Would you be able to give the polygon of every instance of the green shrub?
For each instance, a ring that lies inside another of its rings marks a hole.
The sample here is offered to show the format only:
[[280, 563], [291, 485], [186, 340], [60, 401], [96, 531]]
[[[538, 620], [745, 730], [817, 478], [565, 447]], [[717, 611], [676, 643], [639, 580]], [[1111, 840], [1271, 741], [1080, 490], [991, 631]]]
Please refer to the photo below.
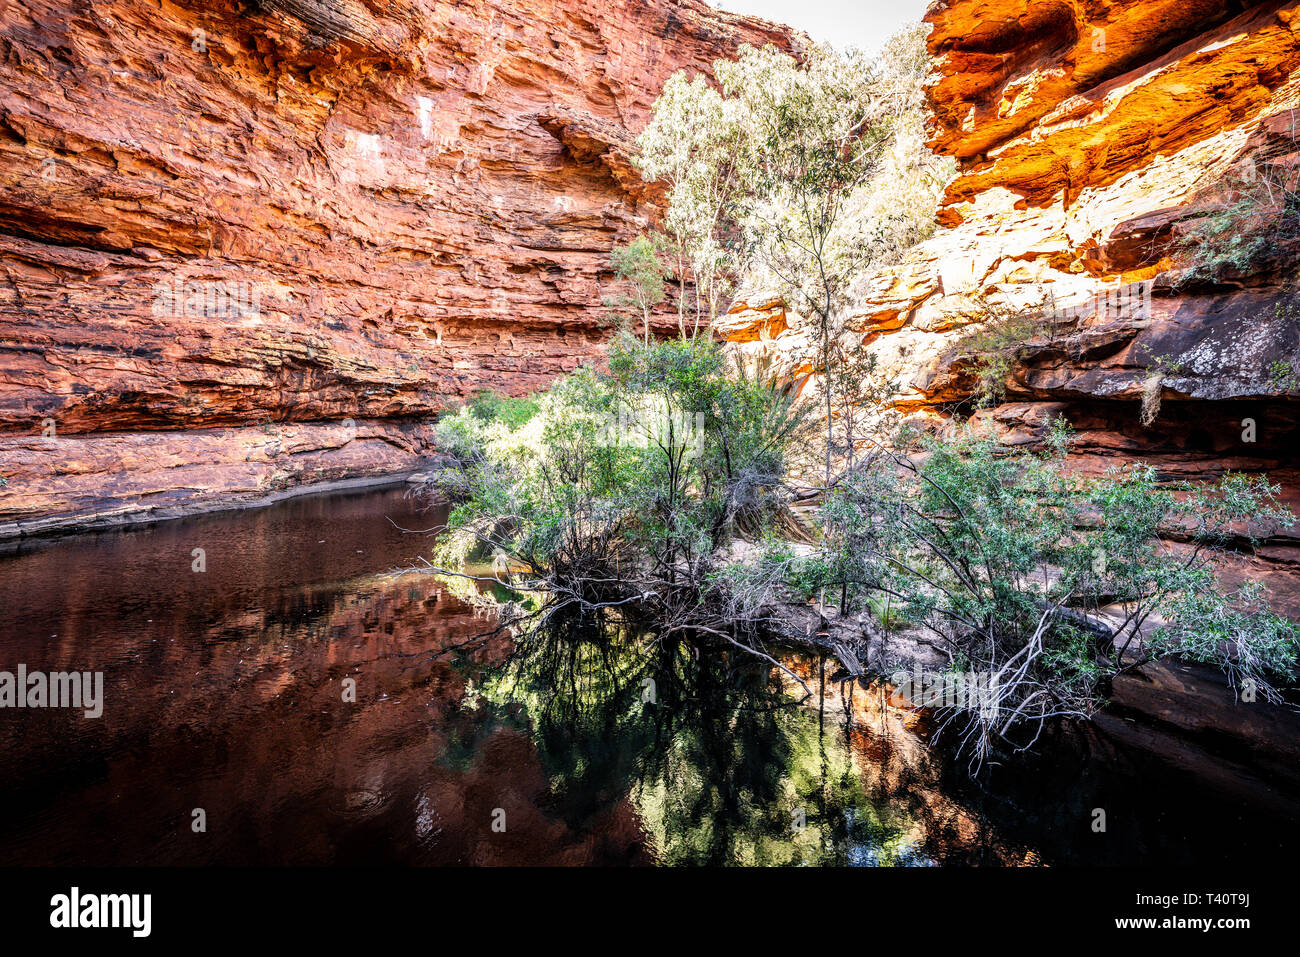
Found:
[[[992, 441], [967, 438], [951, 443], [932, 442], [917, 461], [891, 457], [882, 468], [846, 477], [828, 497], [821, 515], [826, 534], [820, 552], [851, 606], [888, 598], [931, 635], [940, 650], [968, 662], [974, 670], [1002, 675], [990, 713], [969, 715], [965, 741], [979, 760], [1011, 728], [1027, 725], [1035, 737], [1044, 720], [1060, 715], [1090, 716], [1103, 704], [1107, 679], [1166, 654], [1218, 662], [1234, 681], [1248, 681], [1265, 698], [1279, 699], [1277, 684], [1293, 680], [1300, 628], [1269, 611], [1258, 586], [1225, 596], [1216, 582], [1214, 558], [1262, 529], [1295, 521], [1277, 500], [1278, 489], [1263, 480], [1230, 473], [1214, 485], [1163, 487], [1154, 468], [1141, 464], [1118, 467], [1098, 478], [1077, 477], [1064, 467], [1069, 436], [1059, 424], [1042, 454], [1006, 450]], [[1175, 531], [1190, 544], [1175, 547], [1165, 537]]]
[[501, 422], [511, 429], [517, 429], [526, 424], [536, 415], [539, 409], [537, 401], [530, 397], [512, 398], [491, 390], [481, 390], [473, 396], [468, 406], [470, 412], [476, 419], [485, 424]]
[[[1300, 175], [1288, 162], [1263, 155], [1247, 168], [1231, 173], [1213, 187], [1216, 198], [1206, 210], [1184, 225], [1175, 245], [1175, 255], [1187, 269], [1184, 281], [1196, 278], [1220, 279], [1230, 272], [1245, 275], [1254, 272], [1274, 254], [1281, 243], [1300, 238]], [[1296, 138], [1294, 132], [1289, 137], [1289, 148], [1294, 148]]]
[[995, 406], [1006, 398], [1007, 381], [1030, 341], [1044, 326], [1046, 303], [1019, 305], [992, 301], [984, 296], [977, 296], [971, 305], [982, 321], [959, 338], [951, 353], [977, 380], [971, 395], [976, 408]]
[[450, 563], [469, 554], [471, 538], [480, 552], [503, 552], [533, 587], [592, 610], [616, 605], [631, 613], [634, 597], [649, 614], [671, 616], [676, 623], [713, 614], [705, 594], [727, 586], [715, 573], [726, 564], [726, 552], [738, 531], [761, 531], [768, 515], [784, 507], [785, 453], [800, 431], [802, 419], [790, 396], [768, 382], [729, 368], [717, 343], [702, 339], [645, 344], [623, 334], [611, 345], [607, 374], [584, 368], [560, 380], [535, 400], [532, 415], [513, 417], [489, 396], [443, 423], [448, 445], [464, 450], [466, 500], [450, 515], [451, 533], [440, 557]]

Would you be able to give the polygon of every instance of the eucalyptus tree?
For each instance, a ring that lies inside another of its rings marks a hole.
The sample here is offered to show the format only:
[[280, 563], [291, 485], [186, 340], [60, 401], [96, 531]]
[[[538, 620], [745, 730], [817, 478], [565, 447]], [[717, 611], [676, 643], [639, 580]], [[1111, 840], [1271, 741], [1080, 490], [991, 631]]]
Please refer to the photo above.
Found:
[[[851, 215], [853, 197], [878, 168], [893, 125], [878, 88], [879, 73], [873, 60], [859, 53], [841, 54], [828, 47], [813, 47], [801, 63], [771, 47], [762, 49], [743, 48], [738, 60], [715, 65], [725, 98], [732, 103], [732, 120], [739, 125], [737, 163], [746, 178], [740, 222], [747, 250], [794, 307], [814, 320], [821, 369], [827, 373], [835, 359], [834, 344], [851, 304], [853, 285], [870, 259], [871, 242], [862, 220]], [[833, 415], [831, 388], [826, 386], [826, 483], [831, 479]]]
[[686, 336], [687, 273], [693, 278], [695, 289], [695, 311], [694, 332], [698, 332], [707, 302], [708, 319], [711, 323], [742, 264], [737, 262], [736, 234], [731, 221], [740, 191], [745, 187], [743, 168], [736, 162], [743, 125], [736, 122], [734, 109], [704, 77], [679, 72], [669, 79], [654, 106], [651, 121], [638, 140], [637, 165], [647, 179], [663, 183], [668, 189], [668, 206], [661, 224], [677, 261], [679, 334]]
[[739, 277], [769, 285], [782, 294], [792, 308], [813, 320], [820, 369], [825, 373], [826, 481], [830, 483], [835, 386], [851, 382], [852, 375], [834, 375], [835, 364], [850, 356], [848, 321], [856, 285], [870, 266], [881, 264], [930, 234], [936, 196], [952, 171], [952, 161], [936, 157], [924, 146], [923, 86], [929, 63], [923, 27], [917, 25], [890, 39], [879, 59], [822, 46], [807, 50], [799, 61], [773, 48], [742, 47], [737, 60], [716, 62], [717, 89], [701, 77], [673, 76], [655, 105], [653, 119], [639, 140], [641, 172], [667, 185], [669, 205], [663, 222], [679, 258], [679, 322], [685, 335], [685, 266], [695, 275], [697, 321], [706, 300], [711, 321], [727, 288]]
[[641, 313], [645, 346], [649, 347], [651, 316], [652, 310], [666, 299], [664, 280], [667, 271], [660, 255], [660, 250], [654, 240], [644, 236], [640, 236], [623, 246], [616, 247], [611, 254], [611, 262], [619, 278], [625, 283], [627, 290], [623, 299], [623, 304], [637, 309]]

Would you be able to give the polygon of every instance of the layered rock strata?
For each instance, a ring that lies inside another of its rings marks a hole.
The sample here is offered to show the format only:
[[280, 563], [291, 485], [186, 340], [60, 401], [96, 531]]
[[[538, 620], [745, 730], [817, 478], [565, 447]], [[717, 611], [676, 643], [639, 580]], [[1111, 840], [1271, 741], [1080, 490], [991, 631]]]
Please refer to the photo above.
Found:
[[[608, 333], [604, 301], [613, 294], [608, 251], [645, 228], [656, 199], [633, 173], [627, 149], [666, 79], [677, 69], [705, 70], [743, 43], [792, 45], [786, 28], [720, 12], [699, 0], [648, 0], [613, 4], [584, 0], [366, 0], [110, 0], [27, 0], [0, 5], [0, 510], [9, 532], [79, 522], [95, 514], [150, 514], [155, 498], [172, 504], [412, 467], [428, 449], [427, 424], [440, 410], [481, 388], [527, 392], [585, 360]], [[357, 448], [335, 444], [354, 421]], [[263, 448], [268, 430], [282, 449], [277, 459]]]

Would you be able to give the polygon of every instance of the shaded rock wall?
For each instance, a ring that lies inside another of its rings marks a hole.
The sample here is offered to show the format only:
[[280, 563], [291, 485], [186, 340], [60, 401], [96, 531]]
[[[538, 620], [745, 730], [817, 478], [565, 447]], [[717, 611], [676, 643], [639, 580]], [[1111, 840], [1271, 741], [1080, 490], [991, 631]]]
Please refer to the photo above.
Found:
[[[535, 0], [526, 4], [501, 0], [215, 0], [26, 0], [0, 5], [0, 471], [0, 531], [52, 517], [149, 512], [151, 495], [174, 502], [404, 468], [430, 450], [429, 417], [479, 388], [532, 390], [583, 360], [605, 336], [603, 299], [611, 293], [608, 250], [645, 227], [654, 199], [631, 173], [625, 150], [666, 78], [679, 68], [705, 70], [743, 42], [792, 44], [785, 28], [717, 12], [699, 0]], [[279, 461], [263, 462], [268, 428], [282, 438]]]

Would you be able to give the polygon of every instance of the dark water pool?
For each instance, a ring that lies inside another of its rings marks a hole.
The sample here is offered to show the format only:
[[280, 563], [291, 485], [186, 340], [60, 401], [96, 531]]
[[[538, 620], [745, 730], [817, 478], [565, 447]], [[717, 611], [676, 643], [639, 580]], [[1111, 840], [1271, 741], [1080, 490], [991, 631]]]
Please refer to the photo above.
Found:
[[[1207, 780], [1176, 753], [1162, 756], [1092, 731], [1052, 739], [1048, 756], [1031, 766], [994, 768], [987, 786], [972, 784], [865, 689], [828, 684], [820, 661], [789, 658], [818, 694], [797, 706], [779, 674], [752, 660], [593, 636], [580, 641], [538, 636], [514, 643], [456, 589], [424, 575], [390, 575], [428, 551], [429, 539], [398, 530], [434, 526], [441, 516], [419, 513], [401, 489], [300, 497], [269, 507], [19, 546], [0, 551], [0, 671], [100, 671], [105, 676], [102, 717], [55, 709], [0, 709], [0, 864], [653, 864], [657, 863], [1022, 864], [1260, 863], [1294, 854], [1297, 796], [1280, 786]], [[1098, 806], [1108, 814], [1105, 833], [1092, 830]], [[204, 549], [206, 571], [193, 571], [195, 548]], [[355, 681], [355, 702], [345, 700], [345, 678]]]

